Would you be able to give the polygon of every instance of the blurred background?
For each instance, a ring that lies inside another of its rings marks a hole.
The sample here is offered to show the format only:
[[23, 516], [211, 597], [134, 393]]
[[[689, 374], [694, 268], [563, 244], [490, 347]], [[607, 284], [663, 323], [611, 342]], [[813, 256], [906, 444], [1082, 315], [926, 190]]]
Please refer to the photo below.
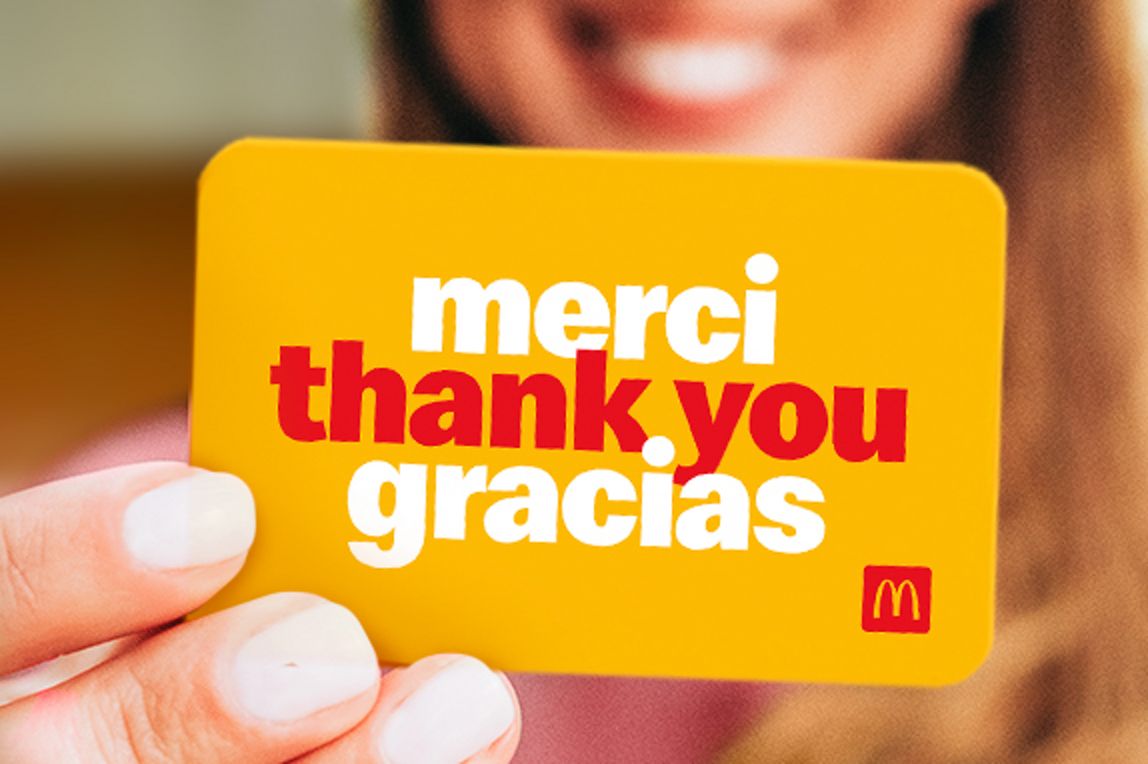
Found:
[[190, 365], [196, 177], [208, 158], [225, 143], [244, 134], [363, 139], [371, 134], [374, 108], [369, 6], [356, 0], [2, 0], [0, 12], [0, 353], [0, 494], [36, 478], [37, 471], [112, 425], [186, 398]]
[[[210, 155], [231, 139], [252, 134], [360, 139], [369, 137], [379, 105], [373, 79], [370, 3], [355, 0], [6, 0], [0, 4], [0, 369], [0, 494], [31, 480], [49, 463], [116, 423], [185, 400], [190, 367], [196, 176]], [[1140, 1], [1141, 39], [1148, 42], [1148, 0]], [[1148, 45], [1142, 45], [1144, 66], [1148, 67]]]

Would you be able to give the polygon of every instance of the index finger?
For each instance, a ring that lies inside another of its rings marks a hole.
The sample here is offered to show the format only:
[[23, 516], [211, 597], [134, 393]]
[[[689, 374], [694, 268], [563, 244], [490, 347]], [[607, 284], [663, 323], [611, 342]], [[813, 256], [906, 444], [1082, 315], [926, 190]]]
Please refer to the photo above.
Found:
[[204, 603], [239, 571], [254, 537], [254, 501], [248, 488], [235, 476], [199, 470], [177, 462], [152, 462], [111, 469], [40, 486], [0, 499], [0, 674], [26, 668], [52, 657], [171, 622]]

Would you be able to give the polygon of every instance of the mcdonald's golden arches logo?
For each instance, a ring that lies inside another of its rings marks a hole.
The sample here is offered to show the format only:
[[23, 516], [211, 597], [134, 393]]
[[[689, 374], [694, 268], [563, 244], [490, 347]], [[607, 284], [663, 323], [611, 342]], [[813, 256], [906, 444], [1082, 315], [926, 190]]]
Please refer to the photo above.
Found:
[[867, 566], [864, 570], [864, 582], [862, 604], [862, 629], [867, 632], [906, 633], [928, 633], [931, 626], [931, 594], [932, 572], [928, 567], [882, 566]]

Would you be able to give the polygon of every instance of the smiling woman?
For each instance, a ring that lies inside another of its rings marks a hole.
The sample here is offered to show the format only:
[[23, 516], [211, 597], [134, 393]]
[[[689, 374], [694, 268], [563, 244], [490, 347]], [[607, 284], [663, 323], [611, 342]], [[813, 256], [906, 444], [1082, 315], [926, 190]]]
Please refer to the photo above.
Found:
[[[1148, 540], [1140, 401], [1143, 310], [1141, 127], [1125, 4], [1115, 0], [366, 0], [382, 10], [383, 137], [633, 149], [954, 159], [986, 168], [1003, 184], [1011, 205], [998, 640], [985, 668], [961, 686], [936, 691], [763, 686], [515, 675], [526, 717], [521, 762], [698, 761], [868, 762], [1143, 761], [1148, 757]], [[510, 682], [473, 659], [439, 654], [378, 678], [369, 644], [349, 612], [303, 595], [277, 595], [187, 624], [171, 625], [226, 584], [243, 563], [247, 531], [210, 547], [233, 558], [186, 569], [187, 556], [142, 555], [134, 539], [160, 498], [209, 541], [221, 500], [249, 514], [250, 496], [181, 463], [153, 462], [78, 477], [0, 498], [0, 697], [0, 756], [27, 763], [90, 760], [93, 750], [117, 760], [457, 761], [507, 762], [517, 745], [521, 719]], [[191, 185], [181, 177], [158, 185], [90, 186], [47, 194], [26, 186], [0, 188], [8, 238], [0, 263], [48, 263], [40, 276], [30, 267], [4, 273], [5, 307], [25, 317], [5, 339], [6, 403], [0, 482], [51, 436], [75, 441], [131, 406], [138, 411], [184, 389], [191, 266]], [[51, 108], [7, 108], [5, 160], [68, 135], [96, 139], [88, 113], [133, 151], [161, 132], [149, 119], [124, 119], [135, 95], [152, 93], [150, 117], [181, 130], [210, 117], [190, 93], [234, 93], [241, 110], [274, 94], [259, 77], [246, 88], [220, 47], [224, 37], [242, 52], [283, 45], [277, 82], [297, 85], [347, 59], [304, 50], [271, 24], [292, 14], [283, 2], [192, 4], [175, 0], [8, 4], [0, 76], [34, 73], [23, 91]], [[88, 451], [63, 471], [187, 453], [183, 411]], [[164, 78], [157, 89], [134, 86], [169, 71], [167, 55], [190, 55], [194, 72], [222, 71], [219, 90]], [[149, 22], [129, 46], [102, 33]], [[79, 32], [61, 35], [40, 14], [65, 16]], [[138, 380], [164, 373], [162, 395], [143, 392]], [[270, 129], [319, 131], [279, 114]], [[320, 12], [340, 4], [297, 1], [289, 7]], [[221, 14], [215, 23], [191, 23], [197, 8]], [[244, 25], [241, 11], [258, 7], [268, 20]], [[122, 408], [84, 419], [112, 399]], [[301, 25], [316, 40], [320, 23]]]
[[732, 761], [985, 761], [1142, 760], [1148, 753], [1148, 516], [1145, 506], [1140, 373], [1143, 313], [1141, 125], [1124, 4], [1091, 0], [702, 0], [669, 3], [662, 0], [397, 0], [383, 3], [385, 136], [402, 139], [732, 153], [948, 159], [984, 167], [1003, 185], [1011, 207], [999, 573], [999, 630], [994, 654], [974, 679], [943, 691], [801, 689], [758, 713], [762, 722], [739, 737], [734, 731], [751, 706], [746, 686], [519, 677], [516, 681], [529, 717], [522, 749], [526, 761], [699, 761], [725, 750]]

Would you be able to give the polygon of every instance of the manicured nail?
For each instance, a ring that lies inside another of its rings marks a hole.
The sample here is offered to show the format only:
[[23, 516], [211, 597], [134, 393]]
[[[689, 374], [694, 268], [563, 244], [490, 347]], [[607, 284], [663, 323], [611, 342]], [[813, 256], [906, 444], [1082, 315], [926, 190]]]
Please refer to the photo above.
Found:
[[503, 680], [480, 661], [470, 657], [462, 657], [450, 663], [423, 683], [392, 712], [381, 732], [379, 746], [383, 759], [389, 764], [458, 764], [484, 750], [507, 731], [515, 719], [515, 704]]
[[164, 484], [135, 498], [126, 509], [123, 521], [123, 535], [127, 548], [134, 557], [147, 566], [162, 569], [187, 568], [218, 563], [245, 553], [253, 542], [255, 530], [254, 500], [248, 487], [237, 477], [223, 473], [199, 471], [191, 476]]
[[353, 614], [345, 608], [331, 603], [324, 603], [286, 617], [251, 637], [237, 652], [232, 665], [232, 686], [241, 705], [253, 716], [272, 722], [294, 721], [356, 697], [367, 691], [379, 680], [380, 674], [375, 653], [363, 629]]

